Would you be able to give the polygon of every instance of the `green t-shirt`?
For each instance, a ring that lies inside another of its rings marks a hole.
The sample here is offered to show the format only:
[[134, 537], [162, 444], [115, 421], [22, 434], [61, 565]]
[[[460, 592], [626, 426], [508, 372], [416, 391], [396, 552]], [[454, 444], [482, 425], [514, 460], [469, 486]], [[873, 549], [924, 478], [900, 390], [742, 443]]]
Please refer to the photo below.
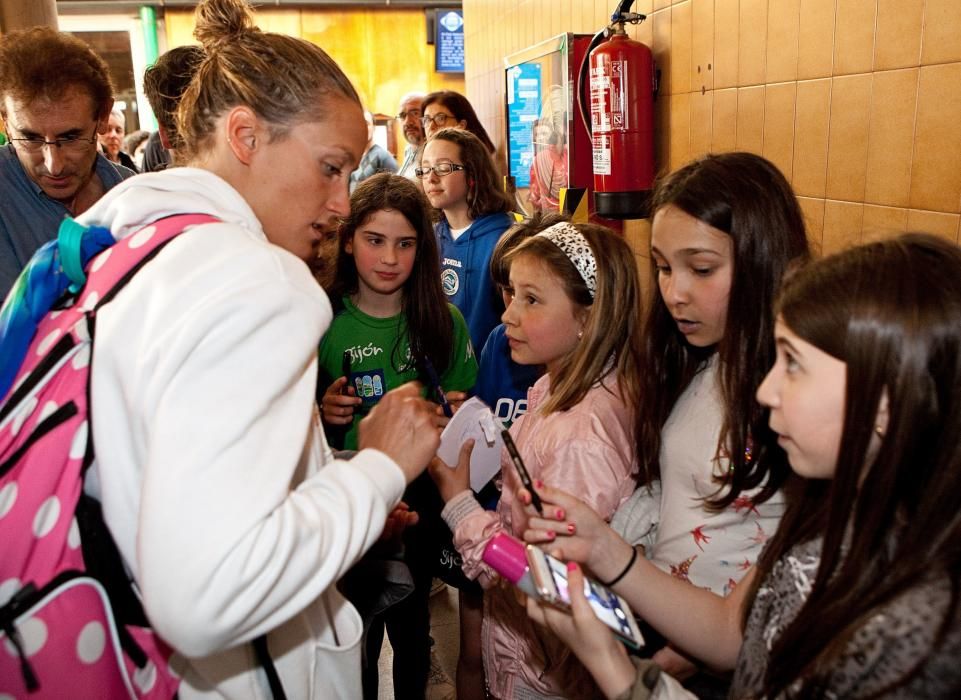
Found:
[[[346, 295], [343, 299], [344, 310], [336, 316], [321, 342], [319, 350], [320, 392], [343, 374], [342, 365], [343, 352], [351, 351], [351, 372], [348, 380], [364, 403], [356, 407], [354, 421], [344, 439], [343, 449], [357, 449], [357, 424], [386, 392], [418, 377], [417, 370], [410, 361], [409, 341], [405, 333], [401, 343], [396, 342], [402, 323], [402, 315], [386, 318], [372, 317], [360, 311]], [[445, 391], [470, 391], [475, 384], [478, 368], [464, 318], [454, 305], [448, 304], [453, 322], [453, 345], [448, 369], [440, 376], [440, 383]]]

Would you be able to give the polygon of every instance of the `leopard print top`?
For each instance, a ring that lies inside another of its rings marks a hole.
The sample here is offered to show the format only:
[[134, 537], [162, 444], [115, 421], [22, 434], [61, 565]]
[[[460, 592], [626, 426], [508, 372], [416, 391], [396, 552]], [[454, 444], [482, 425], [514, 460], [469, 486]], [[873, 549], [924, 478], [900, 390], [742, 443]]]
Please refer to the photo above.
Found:
[[[884, 694], [885, 698], [960, 698], [961, 691], [961, 615], [957, 615], [943, 645], [933, 654], [931, 648], [944, 611], [950, 601], [950, 588], [946, 580], [917, 587], [902, 595], [869, 620], [850, 640], [845, 654], [840, 658], [823, 696], [830, 699], [867, 697], [895, 681], [921, 661], [921, 671], [906, 685]], [[730, 698], [759, 698], [762, 689], [770, 650], [775, 639], [792, 621], [811, 591], [818, 569], [821, 541], [815, 540], [794, 547], [776, 563], [768, 577], [762, 582], [749, 615], [731, 689]]]

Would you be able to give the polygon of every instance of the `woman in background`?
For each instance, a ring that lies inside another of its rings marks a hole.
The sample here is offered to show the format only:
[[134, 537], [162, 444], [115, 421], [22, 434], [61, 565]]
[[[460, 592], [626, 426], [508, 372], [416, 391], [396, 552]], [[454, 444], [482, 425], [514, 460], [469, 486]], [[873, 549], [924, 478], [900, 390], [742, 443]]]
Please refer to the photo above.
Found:
[[447, 90], [429, 93], [424, 99], [422, 105], [423, 115], [422, 119], [427, 137], [431, 137], [441, 129], [450, 127], [467, 130], [478, 138], [492, 156], [495, 152], [495, 146], [477, 116], [475, 111], [467, 98], [457, 92]]

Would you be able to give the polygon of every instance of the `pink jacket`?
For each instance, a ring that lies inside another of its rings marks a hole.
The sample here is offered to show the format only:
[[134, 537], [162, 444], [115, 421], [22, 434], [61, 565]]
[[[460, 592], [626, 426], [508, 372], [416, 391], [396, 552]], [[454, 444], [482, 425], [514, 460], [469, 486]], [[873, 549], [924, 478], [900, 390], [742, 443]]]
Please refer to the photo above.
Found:
[[[521, 539], [527, 520], [522, 506], [514, 497], [521, 483], [505, 450], [502, 456], [502, 494], [496, 512], [482, 510], [468, 490], [448, 502], [443, 514], [454, 535], [454, 543], [464, 559], [463, 568], [467, 577], [476, 578], [485, 588], [482, 648], [488, 687], [494, 697], [507, 700], [526, 690], [545, 697], [590, 698], [600, 695], [590, 676], [564, 643], [529, 619], [523, 604], [523, 595], [504, 582], [480, 560], [487, 540], [503, 530]], [[617, 393], [616, 381], [609, 379], [591, 389], [579, 404], [567, 411], [544, 415], [537, 409], [548, 397], [550, 376], [544, 376], [528, 391], [528, 412], [511, 425], [511, 434], [533, 479], [578, 496], [607, 520], [635, 489], [636, 462], [633, 449], [633, 415]]]

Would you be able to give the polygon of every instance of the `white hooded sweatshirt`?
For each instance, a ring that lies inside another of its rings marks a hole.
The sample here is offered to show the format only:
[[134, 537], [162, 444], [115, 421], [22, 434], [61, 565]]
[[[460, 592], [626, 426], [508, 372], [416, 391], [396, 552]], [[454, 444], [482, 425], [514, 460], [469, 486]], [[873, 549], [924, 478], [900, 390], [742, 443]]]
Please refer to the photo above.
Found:
[[360, 618], [333, 585], [378, 538], [389, 510], [400, 500], [405, 484], [402, 470], [382, 452], [367, 449], [348, 462], [333, 460], [319, 424], [314, 403], [317, 346], [332, 317], [330, 304], [302, 261], [268, 241], [251, 209], [233, 188], [210, 172], [186, 167], [135, 177], [114, 188], [78, 220], [107, 227], [120, 239], [163, 217], [177, 213], [207, 213], [224, 222], [199, 226], [174, 239], [98, 314], [92, 369], [92, 425], [96, 456], [85, 489], [101, 500], [107, 523], [142, 596], [145, 611], [156, 631], [178, 651], [171, 663], [183, 676], [180, 698], [267, 698], [271, 695], [248, 642], [267, 631], [270, 650], [289, 698], [360, 697]]

